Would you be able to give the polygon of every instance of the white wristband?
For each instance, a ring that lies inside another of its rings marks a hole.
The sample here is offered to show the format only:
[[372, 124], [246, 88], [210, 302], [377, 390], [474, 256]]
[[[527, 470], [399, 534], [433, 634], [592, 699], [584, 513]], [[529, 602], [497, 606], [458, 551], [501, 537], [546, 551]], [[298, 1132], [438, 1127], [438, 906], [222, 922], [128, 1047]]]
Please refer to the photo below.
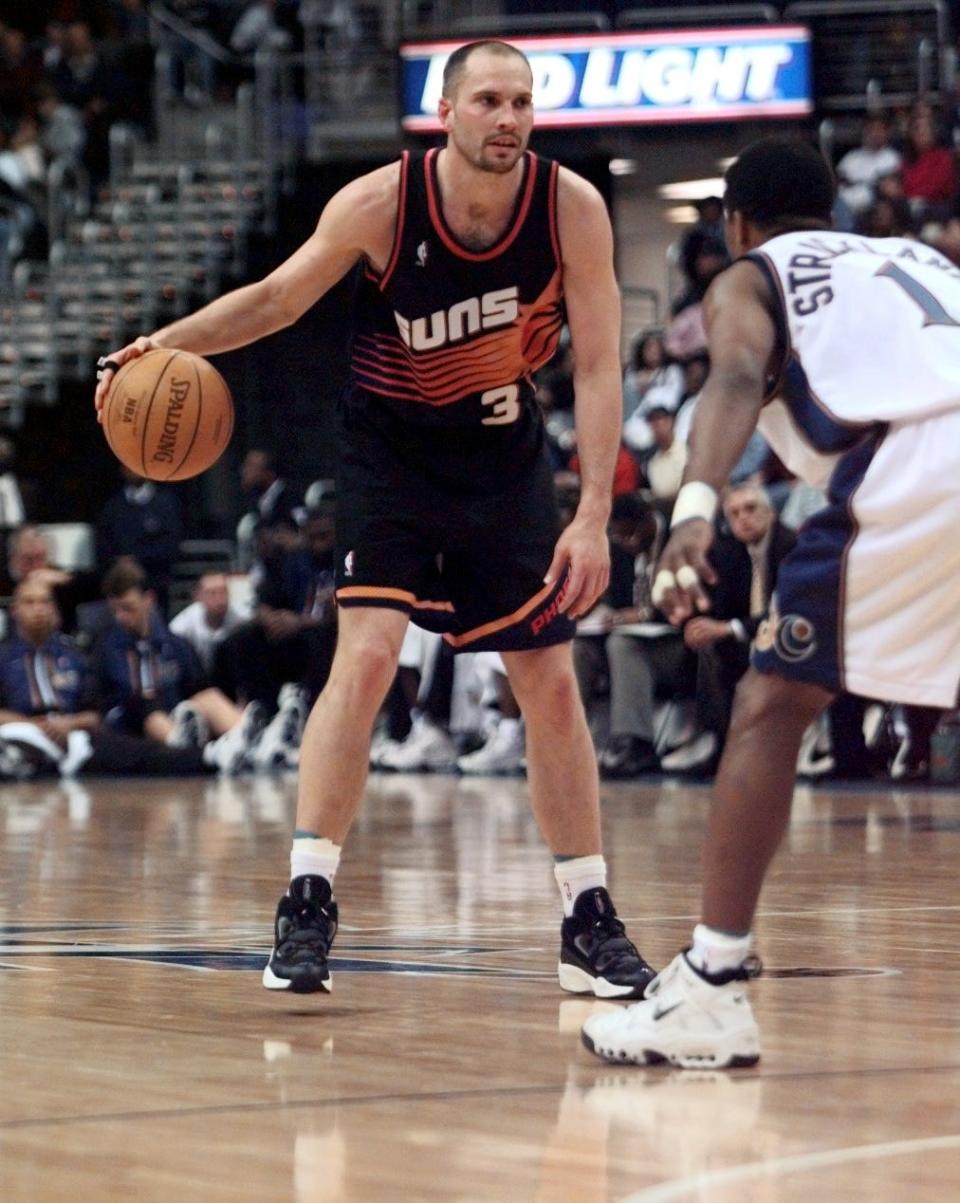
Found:
[[702, 519], [712, 523], [717, 507], [717, 493], [711, 486], [699, 481], [692, 481], [684, 484], [679, 491], [673, 509], [671, 521], [671, 530], [681, 523], [694, 518]]

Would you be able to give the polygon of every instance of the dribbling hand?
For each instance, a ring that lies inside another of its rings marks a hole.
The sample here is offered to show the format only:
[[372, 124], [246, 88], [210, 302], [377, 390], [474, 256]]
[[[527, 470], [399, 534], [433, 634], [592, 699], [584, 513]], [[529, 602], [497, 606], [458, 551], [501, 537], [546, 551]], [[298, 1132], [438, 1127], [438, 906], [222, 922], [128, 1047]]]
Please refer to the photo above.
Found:
[[132, 343], [97, 360], [97, 384], [95, 394], [95, 405], [98, 424], [103, 424], [103, 408], [113, 379], [118, 369], [126, 362], [156, 348], [156, 344], [148, 336], [141, 336]]

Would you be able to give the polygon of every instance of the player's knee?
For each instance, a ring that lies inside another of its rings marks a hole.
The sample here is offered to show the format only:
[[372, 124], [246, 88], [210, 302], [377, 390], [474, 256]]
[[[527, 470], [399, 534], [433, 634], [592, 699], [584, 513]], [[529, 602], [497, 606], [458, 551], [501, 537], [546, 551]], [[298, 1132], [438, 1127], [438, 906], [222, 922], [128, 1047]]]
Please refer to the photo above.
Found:
[[545, 674], [536, 682], [530, 692], [530, 697], [524, 700], [524, 708], [527, 714], [532, 706], [549, 714], [553, 720], [559, 724], [567, 721], [577, 713], [581, 706], [579, 687], [572, 668], [566, 667]]
[[363, 697], [374, 699], [378, 704], [389, 688], [396, 671], [397, 649], [390, 640], [374, 636], [359, 645], [344, 649], [339, 658], [337, 677], [349, 688]]
[[823, 700], [814, 689], [774, 674], [762, 673], [751, 670], [741, 680], [736, 690], [732, 722], [740, 729], [750, 729], [773, 722], [778, 728], [796, 727], [802, 731], [822, 709]]

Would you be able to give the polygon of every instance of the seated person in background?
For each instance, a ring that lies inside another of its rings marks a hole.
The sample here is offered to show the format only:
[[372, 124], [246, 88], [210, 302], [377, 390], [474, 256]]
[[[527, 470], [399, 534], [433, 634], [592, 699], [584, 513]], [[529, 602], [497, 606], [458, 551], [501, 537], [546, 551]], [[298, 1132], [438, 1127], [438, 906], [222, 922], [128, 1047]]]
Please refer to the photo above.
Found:
[[77, 606], [99, 597], [95, 575], [91, 573], [73, 572], [62, 569], [51, 562], [51, 544], [47, 535], [35, 526], [25, 525], [12, 532], [8, 538], [7, 553], [8, 572], [13, 586], [24, 580], [29, 575], [41, 579], [52, 589], [60, 616], [62, 628], [70, 634], [75, 630]]
[[664, 407], [656, 407], [648, 412], [647, 418], [653, 438], [654, 452], [644, 463], [644, 472], [649, 490], [655, 500], [671, 505], [679, 490], [687, 457], [687, 446], [675, 436], [675, 414]]
[[255, 513], [258, 524], [270, 527], [283, 523], [298, 526], [302, 515], [299, 500], [285, 480], [280, 476], [277, 456], [263, 449], [250, 449], [246, 454], [241, 466], [240, 483], [248, 502], [248, 510]]
[[213, 671], [215, 652], [224, 639], [243, 622], [243, 616], [231, 606], [226, 575], [221, 572], [204, 573], [196, 583], [194, 594], [195, 600], [174, 617], [169, 624], [171, 632], [190, 643], [197, 655], [204, 673], [209, 677]]
[[883, 176], [899, 170], [902, 162], [900, 154], [890, 143], [888, 122], [882, 114], [866, 117], [863, 126], [861, 145], [847, 152], [837, 164], [836, 171], [839, 184], [839, 195], [855, 217], [867, 209], [874, 202], [876, 182]]
[[49, 584], [40, 576], [30, 575], [16, 587], [11, 615], [15, 633], [0, 646], [0, 776], [31, 776], [36, 771], [59, 771], [67, 776], [81, 769], [86, 773], [115, 773], [149, 775], [183, 775], [217, 771], [216, 760], [206, 749], [168, 747], [139, 737], [117, 733], [102, 725], [95, 681], [86, 657], [57, 630], [58, 614]]
[[243, 711], [218, 689], [207, 687], [197, 655], [188, 643], [169, 632], [157, 608], [155, 596], [140, 565], [131, 559], [120, 559], [105, 577], [104, 591], [114, 617], [114, 625], [105, 635], [97, 648], [97, 670], [106, 723], [118, 731], [147, 737], [172, 746], [204, 745], [212, 732], [219, 768], [233, 773], [249, 766], [253, 746], [264, 724], [263, 710], [254, 702]]
[[606, 778], [633, 778], [660, 768], [654, 744], [654, 706], [657, 690], [672, 694], [690, 690], [690, 658], [679, 632], [657, 620], [650, 601], [651, 574], [666, 526], [662, 516], [636, 494], [615, 498], [608, 527], [614, 566], [627, 561], [632, 567], [626, 579], [614, 569], [606, 598], [581, 623], [574, 644], [574, 662], [582, 695], [588, 710], [604, 676], [609, 680], [610, 700], [609, 738], [599, 757], [600, 773]]
[[152, 585], [161, 613], [166, 614], [169, 587], [182, 533], [182, 524], [179, 501], [173, 491], [141, 478], [124, 466], [122, 472], [124, 483], [122, 489], [108, 500], [96, 523], [97, 564], [101, 574], [106, 573], [118, 557], [132, 557], [141, 565]]
[[286, 682], [302, 686], [311, 705], [327, 680], [336, 641], [336, 608], [334, 598], [334, 559], [335, 527], [332, 507], [328, 504], [308, 514], [302, 532], [306, 546], [292, 550], [274, 543], [262, 561], [256, 588], [255, 618], [239, 626], [222, 644], [215, 659], [214, 678], [233, 699], [259, 702], [270, 714], [276, 709], [278, 691]]
[[682, 631], [685, 645], [697, 654], [697, 696], [698, 716], [703, 736], [699, 757], [694, 757], [690, 766], [702, 767], [719, 757], [729, 725], [735, 687], [749, 665], [749, 647], [770, 605], [780, 564], [796, 543], [796, 535], [778, 521], [767, 494], [761, 486], [747, 482], [728, 488], [723, 500], [723, 514], [730, 533], [717, 539], [709, 554], [718, 581], [710, 587], [711, 611], [689, 618]]
[[638, 336], [631, 351], [630, 362], [624, 374], [623, 385], [624, 421], [636, 418], [637, 430], [633, 443], [639, 448], [651, 442], [649, 435], [644, 436], [640, 422], [651, 408], [658, 404], [674, 411], [679, 407], [685, 390], [684, 369], [669, 356], [664, 345], [663, 330], [651, 329]]

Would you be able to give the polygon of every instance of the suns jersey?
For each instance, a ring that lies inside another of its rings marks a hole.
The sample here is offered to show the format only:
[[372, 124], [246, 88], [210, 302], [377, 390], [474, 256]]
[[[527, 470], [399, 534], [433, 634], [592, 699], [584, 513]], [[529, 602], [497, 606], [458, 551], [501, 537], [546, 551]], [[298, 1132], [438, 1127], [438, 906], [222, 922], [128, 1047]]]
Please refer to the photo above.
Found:
[[561, 260], [556, 216], [557, 164], [526, 152], [522, 167], [523, 174], [512, 218], [497, 243], [484, 251], [473, 251], [460, 244], [444, 219], [437, 175], [437, 149], [423, 154], [404, 153], [401, 160], [397, 223], [391, 256], [381, 276], [366, 263], [359, 286], [351, 361], [351, 383], [404, 419], [423, 425], [476, 429], [509, 426], [535, 407], [532, 374], [554, 355], [564, 319]]
[[876, 424], [916, 421], [941, 412], [960, 409], [960, 271], [943, 256], [925, 245], [898, 238], [876, 239], [825, 231], [789, 233], [773, 238], [747, 257], [760, 266], [771, 282], [779, 311], [780, 373], [757, 426], [789, 469], [812, 484], [825, 485], [838, 458]]

